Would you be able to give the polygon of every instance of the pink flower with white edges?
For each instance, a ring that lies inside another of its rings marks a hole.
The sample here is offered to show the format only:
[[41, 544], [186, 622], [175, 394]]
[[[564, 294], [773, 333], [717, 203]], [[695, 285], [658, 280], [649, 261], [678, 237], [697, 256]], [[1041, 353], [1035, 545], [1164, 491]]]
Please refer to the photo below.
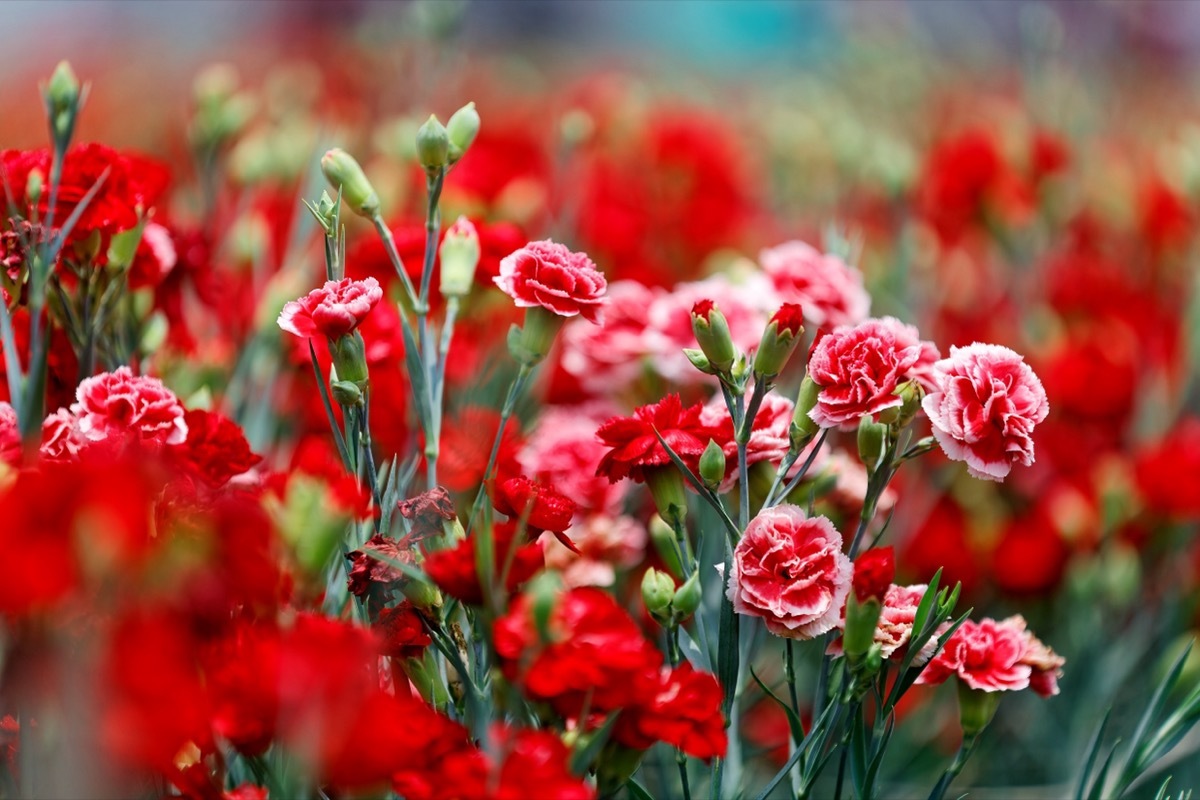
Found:
[[941, 358], [940, 350], [933, 342], [921, 339], [918, 329], [895, 318], [888, 316], [878, 320], [893, 330], [897, 344], [902, 347], [919, 346], [919, 355], [916, 361], [907, 372], [906, 379], [916, 380], [926, 392], [934, 391], [936, 387], [936, 379], [934, 373], [934, 366]]
[[1028, 466], [1034, 462], [1033, 428], [1046, 418], [1049, 409], [1046, 393], [1039, 379], [1018, 353], [998, 345], [975, 343], [966, 347], [952, 347], [950, 356], [934, 364], [937, 390], [925, 396], [922, 406], [932, 424], [933, 434], [949, 458], [966, 462], [970, 474], [977, 478], [1000, 481], [1006, 477], [1014, 464]]
[[1023, 620], [1017, 625], [1012, 618], [1000, 622], [987, 618], [977, 622], [968, 619], [956, 630], [940, 653], [930, 661], [916, 683], [929, 684], [940, 684], [952, 675], [956, 676], [971, 688], [988, 692], [1021, 690], [1030, 686], [1032, 667], [1025, 661], [1029, 650]]
[[820, 339], [813, 351], [808, 364], [809, 374], [820, 388], [817, 404], [809, 413], [810, 418], [822, 428], [855, 425], [862, 418], [902, 404], [902, 398], [895, 394], [897, 386], [908, 379], [910, 371], [921, 359], [922, 347], [919, 341], [913, 342], [898, 326], [903, 326], [897, 320], [884, 318], [869, 320], [855, 327], [842, 326]]
[[800, 303], [807, 319], [818, 326], [857, 325], [869, 316], [871, 299], [864, 287], [862, 273], [834, 254], [823, 254], [806, 243], [794, 240], [760, 251], [759, 262], [769, 277], [780, 302]]
[[165, 444], [180, 444], [186, 440], [188, 430], [184, 419], [185, 411], [176, 396], [159, 379], [148, 376], [135, 376], [127, 366], [84, 380], [77, 389], [77, 402], [71, 406], [71, 412], [78, 420], [78, 428], [83, 437], [91, 441], [102, 441], [114, 435], [130, 435], [144, 443]]
[[763, 618], [771, 633], [788, 638], [809, 639], [827, 632], [836, 626], [851, 586], [852, 562], [842, 551], [842, 537], [830, 520], [822, 516], [808, 517], [800, 507], [785, 504], [761, 511], [750, 523], [735, 549], [727, 592], [736, 612]]
[[39, 452], [42, 459], [49, 461], [74, 461], [90, 442], [80, 430], [78, 418], [66, 408], [61, 408], [43, 421], [41, 431], [41, 443]]
[[327, 281], [321, 288], [315, 289], [305, 296], [285, 304], [278, 318], [278, 324], [280, 328], [301, 338], [310, 338], [320, 335], [336, 340], [354, 331], [382, 298], [382, 290], [375, 278], [368, 277], [362, 280], [343, 279], [339, 281]]
[[1057, 680], [1062, 674], [1062, 668], [1065, 664], [1065, 658], [1057, 654], [1027, 629], [1027, 624], [1022, 615], [1015, 615], [1006, 619], [1004, 623], [1020, 630], [1024, 633], [1026, 649], [1022, 662], [1031, 667], [1030, 687], [1043, 698], [1057, 695], [1059, 691]]
[[496, 285], [513, 299], [518, 307], [542, 307], [560, 316], [568, 317], [580, 316], [599, 325], [607, 287], [606, 279], [586, 254], [573, 252], [563, 245], [549, 240], [543, 240], [529, 243], [501, 260], [499, 275], [494, 278]]
[[20, 463], [22, 450], [18, 419], [13, 407], [8, 402], [0, 402], [0, 462], [15, 466]]

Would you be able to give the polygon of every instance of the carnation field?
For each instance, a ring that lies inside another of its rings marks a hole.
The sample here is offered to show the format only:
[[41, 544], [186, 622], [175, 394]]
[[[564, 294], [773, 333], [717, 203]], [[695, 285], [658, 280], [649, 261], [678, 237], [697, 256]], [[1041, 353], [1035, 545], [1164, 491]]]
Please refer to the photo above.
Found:
[[1200, 238], [1200, 5], [1181, 3], [469, 2], [404, 2], [0, 4], [0, 187], [0, 798], [188, 798], [197, 800], [984, 799], [1186, 800], [1200, 784]]

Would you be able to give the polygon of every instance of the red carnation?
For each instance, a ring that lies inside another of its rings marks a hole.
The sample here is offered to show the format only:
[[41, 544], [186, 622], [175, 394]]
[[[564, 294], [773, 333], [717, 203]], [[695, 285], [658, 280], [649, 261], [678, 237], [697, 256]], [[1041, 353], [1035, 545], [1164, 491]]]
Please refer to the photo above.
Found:
[[186, 412], [184, 419], [188, 431], [186, 442], [171, 450], [172, 455], [189, 471], [213, 488], [218, 488], [234, 477], [242, 474], [259, 463], [263, 459], [252, 452], [240, 427], [229, 419], [217, 413], [203, 410], [195, 410]]
[[859, 603], [863, 603], [872, 598], [882, 601], [895, 578], [894, 548], [889, 546], [880, 548], [872, 548], [861, 554], [854, 563], [852, 585], [855, 596]]
[[595, 474], [606, 476], [612, 483], [627, 477], [637, 482], [646, 482], [646, 469], [670, 465], [671, 459], [655, 434], [656, 430], [675, 452], [694, 472], [698, 470], [698, 461], [710, 439], [721, 437], [721, 430], [704, 425], [701, 419], [703, 406], [699, 404], [684, 408], [678, 394], [671, 394], [657, 403], [637, 408], [633, 417], [620, 417], [609, 420], [598, 429], [597, 435], [610, 449], [603, 457]]
[[557, 539], [574, 552], [580, 552], [573, 542], [564, 532], [570, 527], [574, 514], [579, 509], [575, 502], [549, 486], [535, 482], [522, 475], [498, 484], [493, 499], [495, 509], [515, 521], [523, 521], [530, 531], [550, 531]]
[[336, 340], [354, 331], [382, 298], [382, 290], [375, 278], [369, 277], [361, 281], [356, 281], [346, 278], [339, 281], [328, 281], [321, 288], [315, 289], [304, 297], [286, 303], [278, 318], [278, 324], [280, 328], [301, 338], [311, 338], [321, 334], [332, 340]]
[[673, 670], [663, 669], [659, 675], [657, 687], [646, 703], [623, 709], [612, 735], [618, 743], [636, 749], [647, 749], [659, 741], [665, 742], [696, 758], [707, 759], [724, 756], [727, 742], [724, 718], [721, 709], [722, 693], [719, 683], [713, 675], [696, 671], [689, 663], [685, 662]]
[[409, 601], [405, 601], [397, 606], [380, 610], [373, 629], [378, 635], [381, 655], [397, 658], [419, 657], [425, 648], [432, 642], [418, 613]]
[[[460, 542], [453, 548], [435, 551], [428, 554], [423, 565], [426, 573], [443, 591], [467, 604], [484, 605], [484, 592], [480, 582], [476, 547], [479, 537], [473, 536]], [[498, 523], [493, 530], [493, 585], [498, 585], [503, 574], [505, 589], [511, 594], [545, 566], [540, 544], [522, 544], [515, 540], [516, 526], [512, 523]]]

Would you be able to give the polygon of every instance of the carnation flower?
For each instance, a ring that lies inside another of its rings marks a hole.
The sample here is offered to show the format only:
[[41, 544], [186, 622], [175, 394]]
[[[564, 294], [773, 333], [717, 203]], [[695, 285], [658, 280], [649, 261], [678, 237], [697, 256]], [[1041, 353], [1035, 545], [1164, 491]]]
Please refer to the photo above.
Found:
[[11, 405], [6, 402], [0, 402], [0, 462], [15, 466], [21, 462], [22, 447], [17, 415]]
[[[423, 565], [427, 575], [447, 594], [471, 605], [483, 605], [486, 599], [479, 575], [478, 536], [473, 536], [458, 542], [453, 548], [428, 552]], [[541, 546], [537, 543], [524, 544], [517, 537], [517, 529], [515, 523], [501, 523], [494, 525], [492, 535], [492, 584], [499, 585], [501, 576], [505, 575], [504, 588], [511, 594], [543, 568], [544, 562]]]
[[[880, 646], [881, 657], [887, 659], [897, 654], [902, 654], [911, 638], [917, 609], [927, 589], [925, 584], [905, 586], [890, 585], [883, 597], [881, 612], [874, 634], [874, 642]], [[913, 663], [918, 666], [927, 662], [933, 655], [937, 640], [935, 634], [914, 658]], [[832, 655], [843, 652], [840, 640], [830, 644], [829, 651]], [[839, 626], [844, 628], [845, 622], [844, 611]]]
[[714, 675], [696, 671], [690, 663], [685, 662], [675, 669], [664, 669], [659, 673], [657, 685], [647, 701], [622, 711], [612, 735], [615, 741], [627, 747], [644, 750], [661, 741], [671, 745], [693, 757], [707, 760], [725, 755], [727, 742], [724, 717], [721, 711], [722, 690]]
[[578, 506], [570, 499], [558, 492], [552, 487], [537, 483], [524, 476], [519, 476], [496, 484], [493, 500], [494, 508], [515, 522], [523, 522], [530, 531], [547, 531], [553, 533], [558, 540], [574, 552], [578, 552], [576, 546], [564, 532], [569, 527]]
[[[234, 422], [219, 414], [203, 410], [195, 410], [186, 412], [185, 421], [188, 431], [186, 442], [172, 450], [172, 455], [190, 472], [215, 489], [258, 464], [263, 459], [252, 452], [241, 428]], [[44, 454], [50, 444], [43, 435], [43, 450]]]
[[979, 478], [999, 481], [1006, 477], [1014, 464], [1029, 465], [1034, 461], [1033, 428], [1048, 415], [1048, 401], [1041, 382], [1019, 354], [1002, 346], [976, 343], [966, 347], [952, 347], [950, 357], [935, 364], [937, 390], [924, 398], [922, 406], [932, 425], [934, 436], [950, 459], [967, 462], [969, 474]]
[[799, 507], [785, 504], [763, 510], [750, 523], [735, 550], [727, 591], [737, 613], [762, 617], [771, 633], [789, 638], [804, 639], [816, 637], [835, 627], [851, 586], [852, 563], [842, 551], [842, 537], [826, 517], [808, 517]]
[[1030, 687], [1044, 699], [1059, 694], [1057, 678], [1062, 676], [1062, 668], [1065, 664], [1065, 658], [1057, 654], [1027, 629], [1027, 624], [1022, 615], [1015, 615], [1004, 620], [1002, 624], [1023, 631], [1026, 648], [1021, 662], [1031, 667]]
[[512, 298], [520, 308], [542, 307], [561, 317], [580, 316], [599, 325], [607, 287], [606, 280], [586, 254], [573, 252], [563, 245], [547, 240], [529, 243], [500, 261], [500, 273], [494, 280], [497, 286]]
[[644, 524], [631, 516], [610, 516], [603, 514], [594, 514], [573, 525], [567, 532], [576, 549], [570, 549], [551, 534], [544, 534], [541, 538], [547, 568], [559, 571], [564, 585], [570, 588], [582, 586], [613, 586], [618, 569], [632, 569], [644, 558], [648, 534]]
[[854, 424], [863, 416], [873, 416], [884, 410], [902, 405], [902, 399], [894, 392], [900, 383], [908, 379], [910, 371], [922, 356], [922, 345], [898, 331], [896, 320], [869, 320], [855, 327], [840, 327], [818, 341], [809, 360], [809, 373], [821, 390], [816, 405], [809, 413], [810, 418], [823, 428]]
[[[406, 577], [402, 571], [387, 561], [408, 564], [416, 563], [412, 549], [404, 543], [375, 533], [359, 550], [350, 552], [347, 556], [350, 562], [348, 574], [348, 591], [353, 595], [376, 606], [382, 605], [394, 589], [398, 589]], [[375, 553], [389, 560], [384, 561], [374, 557]]]
[[649, 338], [648, 314], [652, 301], [663, 292], [650, 289], [637, 282], [625, 280], [612, 283], [607, 293], [608, 303], [602, 323], [598, 326], [571, 321], [563, 329], [562, 362], [563, 369], [578, 380], [584, 390], [597, 395], [616, 395], [631, 386], [643, 372], [643, 361], [654, 350], [654, 344]]
[[374, 277], [368, 277], [360, 281], [347, 278], [338, 281], [327, 281], [321, 288], [315, 289], [300, 299], [286, 303], [278, 318], [280, 328], [301, 338], [311, 338], [320, 334], [331, 340], [336, 340], [351, 333], [359, 326], [382, 297], [382, 290]]
[[894, 550], [891, 546], [869, 549], [858, 556], [853, 565], [852, 587], [857, 600], [861, 603], [873, 598], [882, 600], [888, 591], [895, 573]]
[[816, 325], [829, 327], [858, 324], [868, 317], [871, 299], [864, 287], [861, 273], [834, 254], [823, 254], [804, 242], [790, 241], [760, 252], [759, 262], [770, 279], [780, 301], [798, 303], [803, 308], [805, 317]]
[[915, 380], [927, 392], [936, 390], [936, 379], [934, 373], [934, 364], [941, 359], [941, 352], [933, 342], [921, 339], [919, 331], [915, 326], [904, 323], [894, 317], [886, 316], [878, 321], [892, 330], [898, 347], [918, 346], [919, 352], [917, 360], [909, 369], [905, 377], [910, 380]]
[[143, 443], [176, 445], [185, 442], [188, 432], [184, 409], [174, 394], [158, 379], [148, 376], [135, 376], [128, 367], [86, 379], [80, 383], [76, 395], [77, 401], [70, 410], [77, 417], [79, 430], [85, 438], [94, 441], [103, 441], [114, 435], [128, 435]]
[[607, 448], [596, 438], [596, 430], [602, 421], [613, 416], [613, 407], [603, 403], [593, 403], [582, 406], [549, 406], [540, 415], [537, 425], [518, 456], [523, 472], [550, 484], [579, 505], [582, 510], [600, 512], [616, 510], [625, 492], [625, 486], [613, 484], [595, 473]]
[[409, 520], [411, 538], [418, 541], [443, 534], [445, 522], [453, 522], [457, 517], [453, 502], [445, 488], [439, 486], [420, 494], [413, 498], [399, 502], [397, 508], [403, 518]]
[[373, 630], [378, 634], [381, 655], [397, 658], [419, 657], [426, 647], [432, 643], [419, 614], [410, 602], [404, 601], [397, 606], [381, 609], [373, 626]]
[[671, 465], [671, 458], [656, 436], [656, 431], [680, 458], [695, 472], [698, 468], [698, 460], [709, 440], [720, 435], [720, 431], [705, 424], [702, 420], [703, 407], [699, 404], [684, 408], [678, 394], [671, 394], [657, 403], [637, 408], [633, 417], [618, 417], [605, 422], [595, 434], [610, 449], [604, 455], [595, 474], [606, 476], [612, 483], [627, 477], [644, 484], [649, 469]]
[[1029, 687], [1033, 668], [1025, 661], [1029, 650], [1024, 622], [1016, 623], [1017, 617], [1000, 622], [986, 618], [978, 622], [967, 620], [959, 627], [917, 679], [917, 683], [940, 684], [953, 674], [971, 688], [987, 692], [1020, 690]]

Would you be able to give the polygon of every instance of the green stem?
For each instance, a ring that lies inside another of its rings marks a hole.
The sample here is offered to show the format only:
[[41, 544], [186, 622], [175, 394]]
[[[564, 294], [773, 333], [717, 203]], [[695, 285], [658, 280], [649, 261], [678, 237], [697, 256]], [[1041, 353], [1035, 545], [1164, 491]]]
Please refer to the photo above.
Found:
[[942, 776], [930, 795], [930, 800], [942, 800], [951, 783], [960, 773], [973, 752], [979, 740], [979, 734], [965, 735], [956, 754], [955, 759]]
[[533, 370], [532, 366], [522, 363], [509, 389], [500, 415], [499, 426], [494, 439], [482, 481], [472, 506], [466, 532], [469, 537], [476, 517], [482, 506], [486, 493], [487, 484], [493, 478], [498, 456], [506, 426], [513, 413], [517, 401]]

